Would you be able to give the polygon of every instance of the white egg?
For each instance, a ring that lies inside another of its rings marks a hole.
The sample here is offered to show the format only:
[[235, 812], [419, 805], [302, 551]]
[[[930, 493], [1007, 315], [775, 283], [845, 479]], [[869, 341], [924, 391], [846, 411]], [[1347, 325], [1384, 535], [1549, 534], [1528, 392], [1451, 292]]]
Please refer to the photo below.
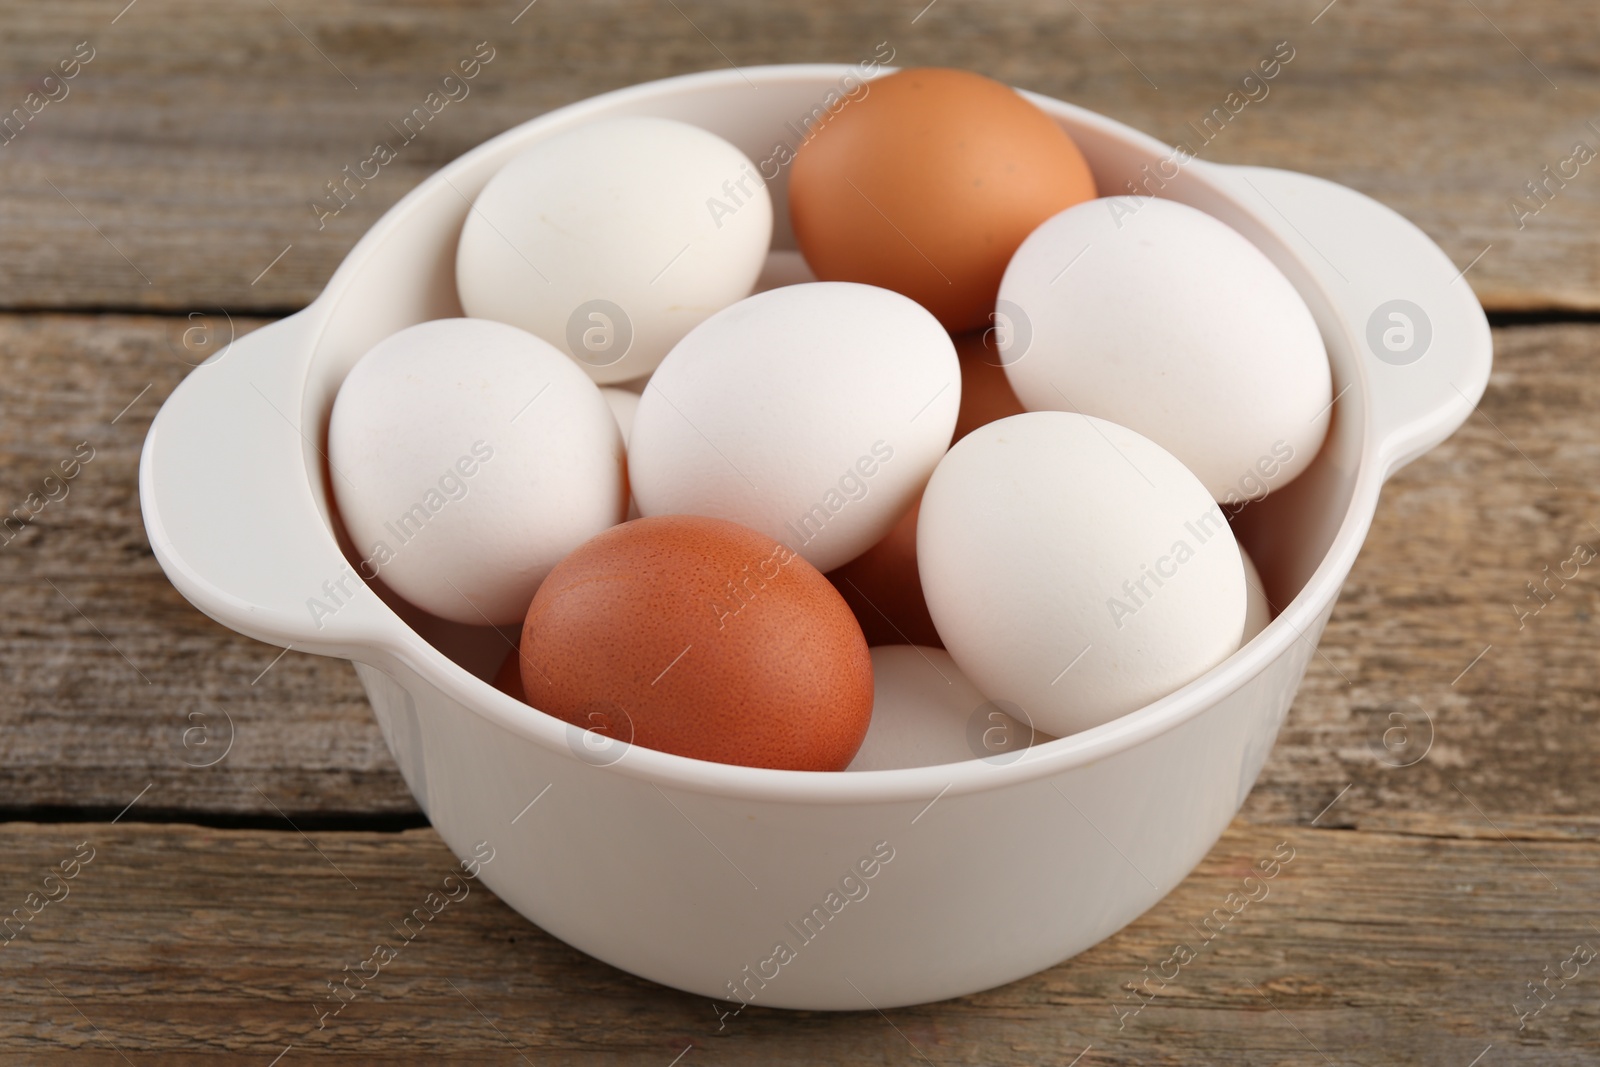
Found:
[[612, 386], [604, 386], [600, 391], [615, 419], [625, 444], [628, 441], [634, 416], [637, 410], [640, 398], [638, 393], [625, 389]]
[[1027, 746], [1051, 740], [982, 695], [944, 650], [910, 645], [895, 645], [870, 648], [873, 669], [874, 701], [869, 729], [848, 771], [882, 770], [935, 765], [980, 759], [1000, 766], [1023, 758]]
[[960, 370], [953, 343], [935, 318], [917, 303], [891, 291], [854, 283], [823, 282], [790, 286], [752, 296], [713, 316], [687, 335], [655, 372], [639, 403], [630, 439], [629, 468], [634, 496], [644, 516], [686, 512], [736, 521], [777, 539], [825, 573], [875, 545], [911, 505], [951, 440], [960, 398]]
[[713, 312], [747, 295], [763, 266], [770, 245], [773, 215], [769, 192], [753, 164], [736, 147], [699, 127], [661, 118], [625, 117], [596, 121], [544, 139], [507, 163], [484, 187], [466, 218], [457, 252], [457, 287], [465, 313], [522, 327], [569, 353], [597, 383], [621, 382], [648, 374], [687, 331]]
[[1246, 588], [1240, 552], [1220, 508], [1193, 474], [1161, 447], [1127, 428], [1091, 417], [1061, 412], [1028, 412], [981, 426], [953, 446], [931, 478], [922, 499], [918, 525], [918, 564], [927, 605], [942, 642], [970, 680], [992, 699], [1017, 704], [1036, 728], [1056, 736], [1076, 732], [1137, 709], [1187, 684], [1238, 649], [1246, 612]]
[[621, 521], [627, 503], [622, 435], [598, 387], [565, 355], [537, 337], [499, 322], [445, 318], [414, 325], [378, 343], [357, 362], [341, 385], [331, 415], [328, 450], [335, 498], [366, 578], [379, 577], [404, 598], [434, 615], [462, 623], [503, 625], [521, 621], [541, 581], [560, 559], [588, 538]]
[[1264, 253], [1223, 222], [1186, 205], [1160, 199], [1120, 197], [1088, 201], [1061, 212], [1038, 227], [1015, 252], [1001, 283], [997, 316], [1010, 327], [999, 332], [1007, 376], [1027, 409], [1076, 411], [1125, 425], [1165, 447], [1193, 470], [1216, 500], [1229, 504], [1259, 497], [1289, 482], [1309, 465], [1327, 434], [1332, 400], [1329, 364], [1319, 330], [1301, 295]]
[[[630, 435], [633, 419], [638, 407], [640, 397], [638, 393], [627, 388], [616, 386], [605, 386], [600, 389], [616, 421], [626, 448]], [[624, 519], [629, 520], [641, 517], [630, 491], [629, 505]]]
[[1263, 586], [1259, 572], [1248, 553], [1240, 546], [1240, 552], [1248, 593], [1247, 609], [1242, 638], [1240, 644], [1246, 644], [1261, 632], [1272, 620], [1274, 613]]

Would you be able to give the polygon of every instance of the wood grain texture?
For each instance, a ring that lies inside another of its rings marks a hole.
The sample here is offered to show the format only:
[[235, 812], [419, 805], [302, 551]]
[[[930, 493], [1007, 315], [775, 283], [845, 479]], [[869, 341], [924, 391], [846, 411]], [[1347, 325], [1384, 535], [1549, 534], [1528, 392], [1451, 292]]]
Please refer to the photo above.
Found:
[[[210, 622], [180, 598], [155, 564], [138, 514], [136, 463], [151, 416], [191, 365], [274, 314], [309, 302], [367, 226], [430, 172], [489, 136], [548, 109], [629, 83], [736, 64], [862, 60], [887, 40], [900, 64], [963, 66], [1106, 113], [1165, 140], [1196, 142], [1196, 128], [1282, 40], [1295, 50], [1280, 76], [1201, 148], [1201, 158], [1296, 168], [1351, 185], [1397, 208], [1439, 240], [1490, 309], [1600, 309], [1600, 160], [1529, 196], [1581, 143], [1600, 150], [1600, 71], [1593, 62], [1594, 12], [1571, 2], [1335, 0], [1242, 3], [822, 0], [798, 6], [643, 0], [287, 1], [219, 7], [196, 0], [0, 0], [0, 124], [22, 106], [26, 121], [0, 137], [0, 443], [0, 518], [22, 508], [26, 527], [0, 530], [0, 915], [20, 906], [86, 840], [95, 857], [0, 953], [0, 1061], [33, 1064], [298, 1063], [312, 1055], [391, 1064], [836, 1063], [1240, 1065], [1400, 1063], [1454, 1067], [1595, 1062], [1600, 979], [1591, 963], [1534, 1016], [1530, 989], [1585, 945], [1600, 949], [1600, 749], [1595, 564], [1552, 582], [1579, 543], [1600, 550], [1599, 325], [1524, 326], [1496, 331], [1496, 371], [1480, 409], [1450, 441], [1394, 478], [1271, 757], [1238, 820], [1193, 876], [1133, 926], [1076, 959], [1000, 990], [885, 1015], [746, 1011], [720, 1030], [714, 1005], [619, 973], [546, 936], [481, 889], [447, 911], [350, 1007], [319, 1029], [315, 1005], [341, 967], [363, 960], [454, 862], [432, 830], [369, 831], [420, 823], [349, 665], [256, 643]], [[311, 203], [484, 40], [496, 58], [355, 200], [319, 228]], [[1197, 927], [1281, 841], [1296, 851], [1282, 875], [1209, 943]], [[1182, 943], [1197, 952], [1148, 1004], [1137, 991]], [[43, 78], [82, 43], [94, 50], [65, 93]]]
[[[213, 346], [225, 341], [227, 321], [50, 315], [0, 317], [0, 497], [5, 515], [34, 498], [46, 502], [22, 531], [0, 529], [0, 581], [7, 609], [0, 617], [0, 658], [6, 683], [0, 690], [0, 809], [73, 808], [114, 813], [152, 782], [144, 810], [235, 812], [415, 812], [348, 663], [282, 651], [235, 634], [199, 614], [167, 582], [147, 543], [137, 498], [137, 467], [144, 436], [158, 407], [189, 368], [200, 335], [184, 332], [214, 326]], [[63, 484], [60, 465], [86, 442], [94, 456]], [[241, 336], [260, 321], [239, 319], [233, 324]]]
[[[1435, 825], [1521, 826], [1592, 841], [1600, 830], [1600, 794], [1592, 774], [1600, 747], [1600, 671], [1595, 660], [1596, 562], [1519, 628], [1514, 604], [1532, 607], [1524, 585], [1559, 567], [1579, 542], [1600, 549], [1600, 493], [1590, 476], [1600, 458], [1600, 385], [1589, 369], [1600, 354], [1600, 328], [1572, 324], [1497, 330], [1497, 368], [1481, 408], [1450, 441], [1394, 478], [1274, 751], [1242, 816], [1256, 823], [1305, 824], [1339, 796], [1317, 825], [1432, 833]], [[0, 688], [0, 811], [59, 807], [115, 813], [142, 787], [154, 783], [140, 810], [303, 818], [354, 813], [416, 815], [349, 665], [255, 643], [211, 622], [184, 602], [161, 573], [144, 538], [135, 489], [138, 450], [152, 414], [186, 369], [168, 341], [188, 320], [159, 317], [0, 316], [0, 493], [18, 503], [82, 440], [97, 449], [62, 502], [48, 504], [26, 531], [0, 549], [0, 576], [8, 609], [0, 618], [0, 651], [8, 684]], [[109, 421], [148, 384], [152, 387], [112, 426]]]
[[[60, 1064], [275, 1062], [287, 1067], [329, 1054], [367, 1063], [603, 1064], [1063, 1064], [1128, 1065], [1408, 1064], [1465, 1067], [1492, 1044], [1490, 1064], [1588, 1064], [1600, 1019], [1600, 979], [1591, 963], [1567, 983], [1551, 982], [1548, 1005], [1518, 1026], [1528, 983], [1561, 971], [1577, 945], [1600, 947], [1593, 904], [1600, 891], [1600, 845], [1550, 841], [1439, 841], [1429, 836], [1241, 826], [1229, 832], [1192, 878], [1128, 929], [1073, 960], [989, 993], [886, 1013], [791, 1013], [752, 1007], [720, 1024], [713, 1002], [641, 981], [582, 955], [527, 923], [479, 886], [446, 907], [337, 1015], [323, 1020], [329, 981], [399, 937], [391, 925], [419, 904], [456, 862], [430, 829], [387, 834], [215, 831], [175, 825], [0, 826], [8, 871], [0, 890], [9, 909], [87, 841], [94, 858], [2, 950], [0, 1054], [8, 1062]], [[1131, 989], [1162, 969], [1181, 943], [1194, 953], [1164, 988], [1152, 980], [1142, 998]], [[1242, 890], [1244, 876], [1274, 854], [1291, 857], [1274, 878]], [[1208, 941], [1200, 924], [1219, 907], [1237, 909]], [[1244, 905], [1223, 903], [1246, 891], [1257, 899]]]
[[[364, 229], [424, 176], [485, 138], [544, 111], [603, 91], [675, 74], [733, 65], [866, 59], [886, 40], [899, 64], [963, 66], [1097, 110], [1171, 142], [1188, 141], [1206, 159], [1297, 168], [1367, 191], [1417, 222], [1460, 264], [1490, 309], [1600, 308], [1600, 164], [1568, 163], [1578, 142], [1600, 150], [1600, 73], [1593, 62], [1593, 11], [1577, 3], [1427, 0], [1398, 5], [1361, 0], [1175, 5], [1168, 0], [1129, 2], [831, 0], [783, 6], [625, 0], [379, 4], [370, 0], [293, 0], [219, 8], [197, 0], [73, 0], [45, 5], [8, 0], [0, 4], [0, 116], [22, 106], [26, 120], [0, 150], [0, 307], [280, 310], [309, 302]], [[496, 53], [463, 100], [450, 104], [334, 218], [320, 222], [311, 206], [429, 93], [452, 65], [486, 40]], [[1294, 49], [1292, 62], [1203, 142], [1196, 131], [1281, 40]], [[64, 87], [43, 79], [83, 41], [95, 57]], [[1558, 173], [1536, 201], [1525, 184], [1546, 179], [1545, 166]], [[29, 92], [61, 96], [27, 115]]]

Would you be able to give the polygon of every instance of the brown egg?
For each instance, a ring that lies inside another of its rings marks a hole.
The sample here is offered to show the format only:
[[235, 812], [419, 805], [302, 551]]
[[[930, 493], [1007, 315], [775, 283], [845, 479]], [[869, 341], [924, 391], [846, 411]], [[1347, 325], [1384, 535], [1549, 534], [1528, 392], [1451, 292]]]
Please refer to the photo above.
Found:
[[790, 214], [799, 247], [818, 279], [862, 282], [895, 290], [922, 303], [953, 333], [987, 326], [1005, 267], [1020, 244], [1037, 225], [1068, 207], [1097, 196], [1091, 171], [1076, 144], [1051, 118], [1006, 85], [967, 71], [914, 67], [867, 83], [868, 93], [843, 105], [820, 125], [795, 154], [789, 190]]
[[957, 420], [952, 443], [981, 426], [1025, 411], [1007, 377], [994, 342], [994, 331], [990, 329], [961, 335], [954, 338], [960, 363], [962, 390]]
[[521, 643], [521, 678], [529, 704], [579, 727], [658, 750], [710, 761], [781, 769], [843, 770], [866, 735], [873, 699], [872, 669], [866, 642], [847, 605], [819, 572], [787, 547], [740, 524], [700, 516], [670, 515], [628, 521], [586, 541], [557, 565], [540, 587], [526, 616]]
[[[827, 576], [853, 611], [870, 646], [907, 643], [943, 648], [922, 593], [916, 554], [916, 524], [920, 501], [912, 506], [880, 541], [859, 557], [829, 572]], [[953, 337], [960, 360], [962, 391], [953, 441], [958, 440], [981, 425], [1025, 411], [1006, 377], [990, 331], [978, 331]]]
[[827, 576], [854, 613], [870, 646], [908, 644], [943, 647], [923, 596], [916, 557], [916, 527], [920, 499], [901, 518], [886, 536], [860, 556], [830, 572]]
[[506, 657], [492, 681], [494, 687], [520, 701], [527, 702], [521, 679], [521, 668], [518, 650], [513, 649]]

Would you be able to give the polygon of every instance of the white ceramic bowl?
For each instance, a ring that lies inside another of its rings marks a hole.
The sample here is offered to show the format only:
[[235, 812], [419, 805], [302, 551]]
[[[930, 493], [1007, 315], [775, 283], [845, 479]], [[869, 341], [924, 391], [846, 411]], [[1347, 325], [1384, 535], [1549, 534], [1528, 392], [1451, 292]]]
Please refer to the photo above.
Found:
[[[354, 577], [329, 506], [329, 473], [322, 455], [333, 396], [351, 364], [376, 341], [420, 320], [461, 314], [452, 277], [456, 238], [473, 197], [508, 158], [542, 138], [593, 118], [653, 114], [700, 124], [739, 145], [756, 162], [793, 130], [852, 67], [782, 66], [690, 75], [613, 92], [539, 117], [481, 145], [435, 174], [392, 208], [363, 238], [307, 309], [245, 337], [196, 370], [173, 393], [152, 425], [142, 457], [141, 498], [151, 546], [176, 587], [204, 613], [263, 642], [353, 660], [400, 771], [443, 840], [460, 856], [488, 841], [495, 854], [481, 877], [505, 902], [565, 942], [636, 975], [711, 997], [793, 1008], [878, 1009], [971, 993], [1042, 970], [1104, 939], [1157, 902], [1189, 873], [1222, 833], [1256, 779], [1361, 543], [1387, 475], [1447, 437], [1469, 415], [1486, 385], [1492, 354], [1488, 323], [1457, 267], [1417, 227], [1357, 192], [1293, 172], [1189, 162], [1161, 193], [1217, 215], [1267, 252], [1307, 299], [1325, 338], [1338, 397], [1330, 438], [1309, 472], [1247, 513], [1238, 529], [1282, 613], [1255, 640], [1185, 688], [1117, 720], [1008, 761], [832, 775], [709, 764], [635, 747], [594, 754], [569, 727], [495, 690], [486, 680], [508, 647], [490, 630], [473, 631], [392, 607]], [[1144, 164], [1168, 158], [1171, 148], [1109, 119], [1044, 97], [1030, 97], [1070, 131], [1091, 161], [1101, 190], [1120, 192]], [[1408, 301], [1417, 358], [1377, 357], [1368, 337], [1402, 321], [1388, 319], [1390, 301]], [[894, 855], [871, 879], [839, 888], [842, 877], [877, 849]], [[780, 219], [785, 211], [786, 171], [772, 184]]]

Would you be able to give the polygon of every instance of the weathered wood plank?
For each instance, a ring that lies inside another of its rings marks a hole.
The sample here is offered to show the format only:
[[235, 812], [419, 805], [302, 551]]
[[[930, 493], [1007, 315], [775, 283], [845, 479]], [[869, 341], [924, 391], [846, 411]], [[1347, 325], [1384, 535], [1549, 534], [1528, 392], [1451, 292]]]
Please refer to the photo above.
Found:
[[[1389, 488], [1274, 756], [1272, 768], [1248, 809], [1252, 819], [1313, 815], [1349, 782], [1353, 788], [1324, 821], [1336, 825], [1392, 825], [1397, 812], [1488, 810], [1539, 813], [1594, 826], [1597, 807], [1588, 749], [1600, 716], [1600, 664], [1595, 657], [1596, 569], [1576, 547], [1600, 552], [1600, 495], [1592, 476], [1600, 449], [1600, 385], [1591, 372], [1600, 334], [1587, 326], [1497, 330], [1496, 370], [1479, 410], [1445, 446], [1400, 473]], [[1541, 582], [1542, 610], [1526, 587]], [[1545, 575], [1561, 571], [1577, 577], [1565, 583]]]
[[[1350, 786], [1317, 824], [1431, 832], [1429, 820], [1478, 821], [1475, 803], [1501, 826], [1537, 812], [1540, 826], [1592, 839], [1600, 822], [1592, 771], [1600, 744], [1593, 567], [1586, 567], [1519, 631], [1514, 602], [1531, 608], [1524, 585], [1566, 561], [1577, 543], [1600, 547], [1600, 495], [1591, 478], [1600, 454], [1600, 383], [1592, 374], [1600, 330], [1586, 325], [1497, 330], [1497, 369], [1482, 408], [1450, 442], [1396, 476], [1245, 816], [1255, 822], [1303, 825]], [[414, 813], [348, 665], [257, 644], [214, 625], [183, 602], [160, 573], [143, 536], [135, 488], [138, 450], [152, 414], [185, 369], [166, 345], [175, 320], [152, 317], [0, 316], [0, 493], [17, 504], [82, 440], [96, 449], [63, 500], [47, 505], [29, 528], [0, 550], [0, 577], [8, 610], [0, 618], [0, 657], [8, 684], [0, 689], [0, 810], [48, 806], [116, 812], [137, 790], [154, 783], [141, 809], [276, 816], [271, 803], [298, 816], [347, 812]], [[1404, 748], [1391, 711], [1409, 716], [1413, 748]], [[1437, 735], [1425, 758], [1407, 767], [1424, 743], [1429, 715]], [[231, 716], [234, 746], [212, 767], [226, 742]]]
[[[444, 910], [337, 1015], [317, 1024], [328, 981], [398, 938], [390, 922], [417, 906], [455, 862], [430, 829], [391, 835], [208, 830], [182, 826], [6, 824], [4, 905], [19, 906], [64, 859], [94, 855], [2, 952], [0, 1057], [37, 1064], [198, 1063], [225, 1057], [290, 1066], [317, 1054], [404, 1065], [445, 1062], [572, 1064], [696, 1062], [800, 1064], [1070, 1064], [1127, 1065], [1256, 1065], [1384, 1062], [1464, 1067], [1492, 1044], [1492, 1064], [1590, 1063], [1600, 1016], [1592, 965], [1562, 967], [1578, 945], [1600, 948], [1592, 904], [1600, 890], [1600, 847], [1594, 842], [1437, 840], [1421, 836], [1242, 826], [1230, 831], [1194, 876], [1132, 927], [1074, 960], [992, 992], [913, 1009], [833, 1015], [749, 1009], [720, 1026], [714, 1004], [612, 970], [549, 938], [479, 887]], [[1545, 1008], [1518, 1024], [1547, 968], [1570, 981], [1549, 983]], [[1289, 858], [1273, 879], [1245, 884], [1244, 877], [1275, 854]], [[1179, 944], [1193, 957], [1170, 963]]]
[[[1600, 308], [1600, 177], [1573, 157], [1576, 142], [1600, 149], [1600, 74], [1592, 63], [1593, 14], [1581, 3], [1425, 0], [1402, 5], [1266, 0], [1191, 8], [1167, 0], [961, 3], [836, 0], [777, 8], [614, 0], [569, 4], [478, 0], [448, 5], [309, 0], [218, 8], [201, 0], [77, 0], [43, 6], [8, 0], [0, 8], [0, 116], [22, 106], [26, 120], [0, 149], [0, 306], [282, 309], [307, 303], [367, 225], [428, 173], [490, 135], [553, 107], [623, 85], [730, 64], [863, 60], [887, 40], [900, 64], [966, 66], [1100, 111], [1213, 159], [1304, 169], [1373, 194], [1421, 224], [1463, 267], [1485, 252], [1467, 276], [1490, 308]], [[460, 102], [451, 103], [322, 229], [311, 204], [421, 102], [450, 68], [486, 40], [495, 53]], [[1228, 95], [1285, 40], [1294, 58], [1246, 104]], [[66, 83], [43, 81], [83, 41], [94, 56]], [[1558, 174], [1535, 201], [1525, 183], [1546, 180], [1545, 166]]]
[[[86, 839], [95, 858], [0, 954], [0, 1060], [34, 1063], [294, 1062], [310, 1053], [389, 1063], [915, 1062], [1009, 1064], [1580, 1063], [1592, 1061], [1600, 1015], [1588, 965], [1536, 1015], [1528, 986], [1561, 969], [1579, 943], [1599, 948], [1595, 719], [1600, 716], [1593, 567], [1550, 585], [1537, 614], [1525, 588], [1600, 539], [1598, 328], [1567, 326], [1497, 330], [1497, 370], [1479, 416], [1394, 481], [1272, 757], [1238, 821], [1193, 877], [1131, 928], [1076, 960], [1001, 990], [921, 1009], [834, 1016], [747, 1011], [719, 1032], [712, 1004], [622, 975], [549, 938], [481, 890], [448, 913], [364, 997], [319, 1031], [313, 1004], [342, 966], [362, 959], [453, 861], [432, 832], [344, 833], [295, 833], [139, 823], [150, 818], [417, 819], [347, 665], [263, 646], [223, 630], [187, 606], [160, 574], [141, 531], [135, 486], [138, 450], [157, 404], [226, 330], [226, 318], [0, 314], [0, 515], [38, 495], [27, 530], [0, 532], [0, 818], [49, 809], [112, 816], [138, 798], [120, 824], [0, 824], [0, 910], [19, 906]], [[1463, 267], [1490, 308], [1600, 308], [1600, 182], [1586, 163], [1535, 202], [1524, 188], [1600, 137], [1600, 76], [1592, 61], [1592, 12], [1552, 1], [1373, 5], [1350, 0], [1193, 7], [1162, 1], [822, 2], [772, 10], [690, 2], [384, 4], [290, 0], [221, 10], [195, 0], [73, 0], [44, 7], [0, 0], [0, 121], [86, 40], [95, 57], [0, 150], [0, 308], [232, 308], [239, 334], [260, 324], [241, 313], [303, 305], [376, 216], [444, 161], [531, 114], [617, 86], [727, 63], [858, 60], [887, 39], [901, 63], [961, 65], [1092, 107], [1169, 140], [1186, 140], [1251, 67], [1287, 39], [1295, 59], [1201, 151], [1203, 158], [1293, 167], [1342, 181], [1388, 202], [1426, 228]], [[320, 231], [310, 202], [481, 40], [497, 51], [472, 88]], [[1281, 840], [1296, 859], [1209, 944], [1195, 928]], [[1199, 951], [1135, 1016], [1139, 983], [1166, 967], [1180, 942]]]
[[[149, 783], [148, 809], [230, 812], [314, 811], [415, 812], [415, 806], [394, 768], [348, 664], [291, 653], [238, 636], [198, 614], [166, 581], [150, 550], [139, 510], [136, 472], [142, 440], [159, 405], [189, 368], [182, 334], [198, 324], [183, 318], [7, 316], [0, 323], [0, 411], [0, 516], [43, 503], [22, 532], [0, 528], [0, 580], [7, 608], [0, 620], [0, 659], [7, 685], [0, 687], [0, 809], [67, 807], [115, 811]], [[91, 457], [65, 482], [61, 465], [76, 455]], [[260, 323], [242, 318], [234, 323], [240, 336]]]

